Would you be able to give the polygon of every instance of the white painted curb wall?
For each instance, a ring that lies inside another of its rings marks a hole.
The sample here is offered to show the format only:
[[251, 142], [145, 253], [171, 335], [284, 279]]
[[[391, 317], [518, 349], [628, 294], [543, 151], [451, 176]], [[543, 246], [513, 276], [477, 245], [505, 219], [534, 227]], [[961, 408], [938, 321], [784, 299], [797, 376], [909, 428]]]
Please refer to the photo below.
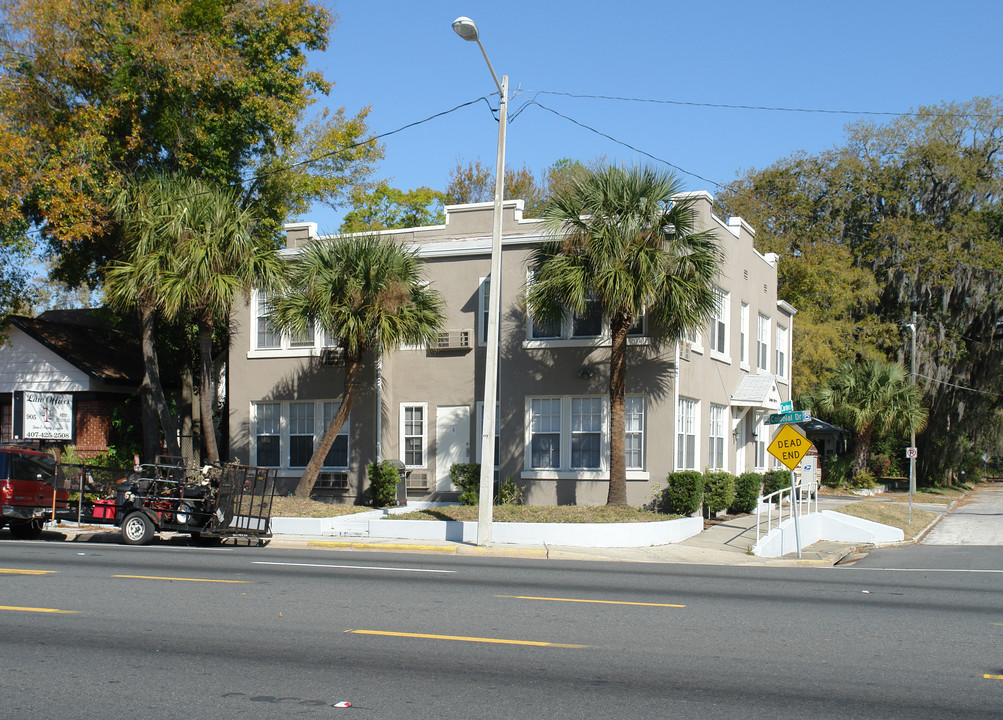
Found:
[[[703, 519], [693, 517], [656, 522], [618, 523], [516, 523], [496, 521], [492, 523], [492, 542], [501, 544], [552, 545], [576, 547], [646, 547], [678, 543], [703, 531]], [[382, 510], [335, 518], [271, 518], [271, 531], [275, 536], [283, 534], [434, 541], [476, 542], [477, 522], [406, 520], [387, 520]]]
[[[905, 533], [900, 529], [863, 519], [832, 511], [825, 510], [818, 513], [810, 513], [800, 517], [801, 544], [803, 548], [821, 540], [880, 544], [903, 541]], [[781, 523], [759, 541], [752, 549], [753, 554], [763, 557], [780, 557], [787, 554], [797, 552], [797, 541], [794, 520], [790, 518]]]

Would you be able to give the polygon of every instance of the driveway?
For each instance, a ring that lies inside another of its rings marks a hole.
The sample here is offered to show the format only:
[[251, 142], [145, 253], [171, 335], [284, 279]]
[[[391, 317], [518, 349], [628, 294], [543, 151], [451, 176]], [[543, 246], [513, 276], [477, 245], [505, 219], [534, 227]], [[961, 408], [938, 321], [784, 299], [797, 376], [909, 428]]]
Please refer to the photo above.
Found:
[[921, 542], [927, 545], [958, 545], [1003, 546], [1003, 483], [982, 485], [968, 495], [951, 512], [938, 523]]

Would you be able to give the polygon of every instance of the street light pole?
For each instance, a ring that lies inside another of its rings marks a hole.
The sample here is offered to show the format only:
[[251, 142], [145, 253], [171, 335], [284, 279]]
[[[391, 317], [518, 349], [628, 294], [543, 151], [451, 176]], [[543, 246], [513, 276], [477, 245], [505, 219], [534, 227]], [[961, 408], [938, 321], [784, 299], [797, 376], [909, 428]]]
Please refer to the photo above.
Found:
[[480, 41], [477, 26], [471, 19], [461, 16], [452, 23], [453, 30], [464, 40], [477, 42], [500, 94], [499, 120], [493, 226], [489, 280], [489, 298], [482, 413], [481, 454], [481, 464], [479, 492], [477, 544], [481, 546], [490, 545], [492, 538], [491, 528], [493, 514], [495, 454], [494, 449], [498, 379], [498, 357], [500, 330], [502, 223], [505, 151], [507, 116], [508, 75], [503, 75], [500, 82]]
[[[916, 381], [916, 340], [917, 322], [916, 313], [914, 310], [909, 327], [911, 331], [911, 360], [910, 384], [915, 385]], [[909, 459], [910, 464], [909, 487], [908, 522], [911, 526], [912, 514], [912, 505], [913, 499], [916, 489], [916, 483], [915, 470], [916, 462], [915, 451], [913, 450]], [[910, 437], [910, 448], [915, 449], [915, 431], [912, 429]]]

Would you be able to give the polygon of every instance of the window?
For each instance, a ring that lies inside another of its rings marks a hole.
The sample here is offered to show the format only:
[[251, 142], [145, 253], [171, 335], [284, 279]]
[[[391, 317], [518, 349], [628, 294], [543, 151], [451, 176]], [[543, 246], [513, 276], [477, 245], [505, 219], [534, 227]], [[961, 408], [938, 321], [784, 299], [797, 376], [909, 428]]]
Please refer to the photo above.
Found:
[[626, 433], [625, 442], [626, 464], [627, 469], [644, 469], [644, 412], [645, 408], [643, 396], [626, 396], [625, 401], [625, 423]]
[[[268, 351], [281, 350], [286, 351], [293, 350], [299, 355], [310, 354], [310, 351], [318, 346], [318, 336], [320, 339], [320, 347], [331, 347], [337, 344], [334, 338], [329, 337], [326, 332], [319, 332], [315, 324], [303, 331], [291, 333], [280, 333], [270, 318], [268, 312], [268, 296], [267, 292], [259, 290], [253, 293], [252, 300], [254, 307], [252, 337], [254, 337], [254, 346], [252, 350], [264, 350]], [[271, 356], [276, 353], [266, 353]]]
[[401, 409], [401, 446], [403, 450], [404, 462], [407, 467], [426, 467], [427, 431], [427, 404], [422, 402], [417, 404], [402, 404]]
[[256, 403], [253, 408], [253, 420], [256, 430], [256, 465], [264, 467], [279, 467], [281, 460], [280, 450], [281, 428], [281, 405], [277, 403]]
[[[584, 311], [580, 314], [565, 311], [562, 318], [552, 322], [546, 323], [529, 316], [528, 321], [528, 339], [533, 340], [562, 340], [577, 339], [586, 340], [605, 337], [609, 332], [605, 322], [600, 301], [593, 296], [586, 300]], [[640, 335], [643, 331], [643, 319], [640, 319], [630, 327], [629, 335]], [[531, 272], [527, 279], [527, 286], [533, 282], [533, 275]]]
[[728, 356], [728, 317], [730, 310], [730, 294], [718, 288], [715, 288], [716, 302], [710, 328], [710, 346], [712, 354], [723, 356]]
[[726, 407], [718, 405], [711, 404], [709, 410], [710, 425], [709, 432], [708, 467], [713, 470], [719, 470], [724, 469], [725, 425]]
[[760, 314], [758, 318], [757, 345], [757, 368], [765, 371], [769, 370], [768, 360], [769, 358], [769, 342], [770, 318]]
[[531, 439], [530, 446], [531, 460], [530, 467], [538, 469], [542, 468], [555, 469], [561, 467], [561, 398], [532, 398], [531, 403], [530, 430]]
[[788, 333], [787, 328], [777, 325], [776, 336], [776, 373], [779, 378], [785, 379], [788, 377], [787, 366]]
[[696, 423], [697, 401], [689, 398], [680, 397], [678, 402], [677, 425], [677, 469], [681, 470], [696, 469]]
[[482, 277], [480, 281], [478, 297], [480, 325], [479, 332], [479, 343], [482, 345], [486, 344], [487, 338], [489, 315], [490, 277]]
[[305, 467], [313, 454], [314, 442], [314, 402], [295, 402], [289, 404], [289, 467]]
[[600, 465], [600, 452], [603, 423], [603, 399], [598, 397], [571, 398], [571, 469], [598, 469]]
[[586, 302], [584, 314], [580, 315], [574, 314], [572, 319], [571, 336], [576, 338], [587, 337], [597, 337], [603, 334], [603, 318], [601, 306], [597, 298], [589, 298]]
[[[252, 454], [259, 466], [298, 469], [307, 465], [328, 426], [336, 413], [340, 403], [327, 401], [299, 401], [295, 402], [262, 402], [252, 404], [252, 435], [255, 439]], [[349, 417], [341, 427], [334, 444], [322, 463], [324, 468], [348, 468]]]
[[748, 368], [749, 364], [749, 304], [742, 302], [740, 312], [740, 363], [742, 367]]
[[[526, 451], [525, 468], [531, 475], [534, 470], [546, 471], [546, 477], [553, 477], [554, 473], [567, 473], [566, 477], [600, 477], [609, 468], [609, 404], [606, 396], [527, 397], [526, 404]], [[625, 398], [625, 446], [627, 470], [644, 472], [645, 401], [643, 396], [630, 395]]]
[[767, 462], [768, 428], [764, 419], [756, 426], [755, 433], [755, 470], [762, 471], [766, 469]]
[[281, 348], [281, 337], [268, 315], [268, 311], [267, 307], [268, 297], [267, 293], [259, 290], [256, 294], [256, 312], [257, 334], [256, 347], [260, 349]]
[[[348, 468], [348, 442], [349, 438], [348, 429], [349, 423], [346, 419], [324, 461], [324, 467]], [[323, 402], [323, 426], [320, 430], [321, 434], [325, 432], [340, 408], [340, 402]]]

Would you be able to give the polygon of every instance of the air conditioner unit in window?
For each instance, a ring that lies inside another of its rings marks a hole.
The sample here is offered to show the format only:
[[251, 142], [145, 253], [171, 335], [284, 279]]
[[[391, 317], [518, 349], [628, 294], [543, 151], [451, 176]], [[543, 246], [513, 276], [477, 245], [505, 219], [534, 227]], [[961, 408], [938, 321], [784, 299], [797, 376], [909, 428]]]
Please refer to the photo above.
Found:
[[680, 349], [680, 359], [684, 361], [690, 361], [691, 357], [691, 345], [688, 340], [684, 340], [681, 344]]
[[348, 491], [348, 480], [347, 473], [343, 472], [321, 472], [318, 477], [313, 489], [333, 492]]
[[408, 491], [428, 491], [430, 488], [427, 473], [418, 473], [412, 472], [408, 474], [406, 481], [406, 487]]
[[320, 357], [321, 364], [328, 366], [340, 366], [344, 364], [344, 349], [340, 347], [330, 347], [322, 349]]
[[472, 347], [473, 331], [469, 329], [454, 329], [443, 331], [437, 334], [436, 338], [430, 343], [429, 350], [433, 352], [438, 352], [460, 350], [470, 350]]

